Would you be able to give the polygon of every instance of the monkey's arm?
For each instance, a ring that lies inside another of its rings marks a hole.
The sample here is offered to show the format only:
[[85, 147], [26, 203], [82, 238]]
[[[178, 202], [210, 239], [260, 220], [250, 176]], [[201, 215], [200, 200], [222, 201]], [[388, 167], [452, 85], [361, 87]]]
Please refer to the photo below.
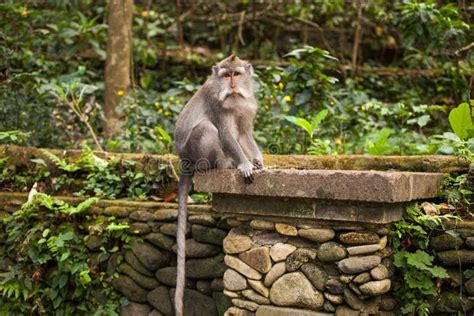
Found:
[[252, 173], [253, 167], [252, 163], [248, 160], [241, 146], [237, 140], [233, 135], [232, 128], [234, 124], [232, 118], [228, 116], [222, 116], [218, 124], [219, 137], [222, 145], [224, 153], [231, 157], [237, 165], [237, 167], [245, 178], [247, 182], [252, 182]]
[[263, 157], [256, 142], [251, 133], [250, 131], [239, 137], [239, 142], [248, 158], [249, 158], [257, 169], [259, 169], [263, 167]]

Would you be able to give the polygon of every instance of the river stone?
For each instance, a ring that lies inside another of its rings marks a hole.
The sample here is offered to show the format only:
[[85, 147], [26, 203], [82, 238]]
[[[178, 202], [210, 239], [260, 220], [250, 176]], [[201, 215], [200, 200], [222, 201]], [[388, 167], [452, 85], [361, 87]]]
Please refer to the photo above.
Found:
[[287, 257], [286, 262], [286, 267], [287, 271], [292, 272], [297, 270], [304, 264], [310, 261], [315, 259], [317, 254], [316, 250], [312, 249], [304, 248], [299, 248]]
[[328, 291], [333, 294], [343, 294], [344, 290], [346, 286], [342, 282], [337, 279], [329, 279], [326, 284], [325, 286]]
[[153, 214], [155, 219], [157, 220], [164, 221], [173, 221], [177, 220], [177, 209], [161, 209], [159, 210], [158, 210]]
[[284, 262], [278, 262], [280, 263], [276, 263], [266, 275], [264, 280], [264, 284], [266, 287], [270, 287], [274, 282], [286, 272], [286, 263]]
[[165, 314], [163, 314], [157, 310], [155, 309], [154, 309], [147, 315], [150, 316], [162, 316]]
[[188, 218], [188, 222], [192, 223], [193, 224], [197, 224], [205, 226], [214, 227], [218, 224], [217, 223], [214, 217], [210, 215], [206, 214], [200, 214], [196, 215], [190, 215]]
[[211, 281], [205, 280], [198, 280], [196, 283], [196, 289], [200, 292], [207, 295], [211, 295], [211, 292], [212, 294], [210, 283], [211, 285]]
[[[165, 267], [158, 270], [157, 270], [155, 275], [157, 280], [162, 283], [166, 285], [171, 287], [175, 287], [176, 285], [177, 267]], [[190, 280], [188, 279], [186, 274], [185, 283], [185, 287], [193, 287], [194, 283]]]
[[223, 294], [230, 298], [237, 298], [241, 297], [240, 293], [227, 290], [223, 290]]
[[301, 266], [301, 270], [317, 290], [322, 291], [324, 291], [328, 277], [327, 273], [320, 267], [312, 263], [306, 263]]
[[226, 296], [223, 293], [215, 291], [213, 292], [212, 293], [212, 298], [216, 305], [218, 315], [224, 315], [225, 311], [231, 307], [233, 306], [230, 298]]
[[265, 287], [265, 286], [262, 281], [254, 280], [249, 279], [248, 282], [249, 285], [257, 292], [265, 297], [268, 297], [269, 295], [269, 289]]
[[397, 306], [397, 300], [393, 297], [389, 295], [382, 295], [379, 301], [379, 305], [381, 310], [385, 311], [389, 311], [394, 310]]
[[[218, 316], [216, 305], [212, 298], [197, 291], [196, 290], [184, 289], [183, 315], [190, 316], [198, 316], [202, 315], [211, 316]], [[170, 291], [170, 295], [173, 305], [174, 303], [175, 290], [173, 287]]]
[[261, 220], [255, 219], [257, 220], [252, 220], [249, 225], [250, 225], [251, 228], [258, 230], [275, 230], [275, 225], [274, 223], [270, 221]]
[[446, 233], [441, 234], [441, 235], [433, 237], [430, 238], [430, 247], [435, 250], [439, 251], [444, 250], [458, 249], [462, 247], [464, 243], [462, 238], [461, 238], [457, 236], [451, 236], [453, 235]]
[[250, 311], [256, 311], [259, 306], [257, 303], [250, 301], [245, 300], [238, 298], [234, 299], [232, 299], [232, 303], [236, 306]]
[[119, 267], [119, 271], [133, 279], [135, 282], [145, 289], [151, 290], [159, 286], [159, 285], [158, 281], [154, 278], [145, 276], [141, 274], [132, 268], [129, 264], [125, 263], [121, 263]]
[[322, 307], [324, 303], [324, 297], [319, 291], [315, 290], [308, 279], [300, 272], [292, 272], [284, 275], [274, 282], [270, 290], [270, 301], [276, 305], [283, 306], [292, 306], [313, 309], [318, 309]]
[[246, 235], [230, 234], [224, 239], [223, 244], [223, 248], [225, 253], [228, 254], [237, 254], [245, 251], [251, 248], [252, 243], [252, 239]]
[[243, 290], [247, 288], [247, 279], [233, 269], [227, 269], [224, 274], [223, 278], [224, 286], [226, 290], [234, 291], [238, 291]]
[[464, 286], [468, 294], [473, 295], [474, 295], [474, 277], [472, 278], [471, 278], [465, 282]]
[[337, 307], [335, 315], [338, 316], [359, 316], [360, 314], [361, 313], [357, 310], [354, 310], [349, 307], [345, 305], [342, 305]]
[[339, 240], [343, 243], [351, 245], [358, 245], [375, 244], [379, 242], [379, 236], [374, 232], [346, 232], [348, 233], [343, 233], [339, 235]]
[[[185, 254], [186, 252], [186, 258], [204, 258], [213, 256], [220, 253], [222, 249], [216, 246], [204, 243], [197, 242], [196, 240], [192, 239], [187, 239], [185, 243], [186, 243]], [[177, 252], [177, 244], [172, 247], [172, 249], [176, 254]]]
[[126, 250], [124, 257], [126, 262], [131, 265], [134, 269], [140, 273], [149, 277], [153, 277], [154, 273], [148, 270], [138, 259], [133, 253], [132, 251], [128, 250], [127, 252]]
[[370, 281], [361, 285], [359, 288], [360, 290], [363, 294], [372, 296], [384, 294], [388, 292], [390, 290], [391, 286], [391, 282], [388, 278], [380, 281]]
[[262, 273], [266, 273], [272, 268], [272, 264], [269, 253], [269, 247], [257, 247], [259, 248], [254, 248], [239, 254], [240, 259], [251, 267]]
[[344, 291], [344, 299], [347, 305], [349, 305], [352, 309], [359, 310], [365, 307], [365, 303], [353, 292], [348, 288], [347, 287]]
[[388, 242], [388, 238], [387, 236], [383, 236], [383, 238], [382, 236], [377, 244], [379, 247], [379, 249], [384, 249], [386, 246]]
[[378, 256], [372, 255], [373, 256], [353, 257], [347, 258], [342, 260], [338, 262], [337, 266], [343, 273], [352, 274], [358, 273], [362, 272], [367, 271], [380, 264], [382, 259]]
[[335, 295], [327, 292], [324, 292], [324, 297], [329, 301], [334, 304], [339, 305], [344, 303], [344, 299], [343, 296], [339, 295]]
[[148, 211], [138, 210], [140, 211], [136, 211], [130, 214], [129, 218], [135, 221], [146, 222], [151, 221], [155, 219], [153, 215], [149, 212]]
[[148, 316], [149, 313], [151, 309], [149, 305], [145, 304], [140, 304], [132, 302], [131, 302], [121, 308], [120, 316]]
[[170, 254], [167, 252], [161, 251], [156, 248], [148, 242], [141, 242], [136, 239], [132, 239], [130, 243], [132, 251], [140, 262], [150, 271], [154, 271], [165, 265], [169, 263], [170, 258]]
[[369, 272], [364, 272], [356, 276], [353, 280], [354, 283], [358, 284], [362, 284], [367, 282], [371, 280], [371, 276]]
[[261, 273], [251, 267], [239, 259], [235, 257], [228, 255], [224, 256], [224, 261], [227, 266], [233, 269], [242, 274], [248, 278], [258, 280], [262, 278], [262, 277]]
[[316, 248], [317, 244], [312, 241], [296, 236], [298, 237], [289, 237], [287, 243], [292, 245], [298, 248]]
[[151, 230], [150, 226], [146, 223], [138, 222], [134, 222], [129, 225], [128, 233], [135, 235], [143, 235], [147, 234], [151, 232]]
[[311, 228], [307, 229], [300, 229], [298, 232], [299, 236], [313, 241], [318, 243], [322, 243], [330, 240], [335, 237], [335, 232], [333, 229], [315, 228]]
[[347, 252], [352, 256], [368, 254], [373, 253], [381, 249], [379, 245], [377, 244], [373, 244], [371, 245], [365, 245], [357, 246], [347, 247]]
[[[176, 237], [177, 225], [176, 223], [168, 223], [160, 226], [160, 232], [166, 235]], [[190, 229], [188, 224], [186, 227], [185, 237], [186, 236], [188, 237], [190, 233]]]
[[194, 239], [200, 242], [208, 243], [213, 244], [218, 246], [222, 246], [224, 238], [227, 236], [227, 232], [223, 230], [216, 228], [211, 228], [199, 225], [192, 225], [192, 235]]
[[322, 244], [318, 250], [318, 258], [320, 261], [327, 262], [332, 262], [340, 260], [346, 257], [347, 253], [345, 247], [344, 247], [338, 243], [334, 242], [327, 242]]
[[242, 290], [242, 295], [246, 298], [258, 304], [268, 305], [271, 304], [269, 299], [259, 294], [253, 290], [252, 289]]
[[442, 264], [449, 265], [469, 264], [473, 264], [474, 262], [474, 250], [461, 249], [459, 250], [450, 250], [438, 252], [437, 255]]
[[159, 232], [148, 233], [144, 238], [147, 242], [148, 241], [154, 245], [164, 250], [171, 251], [172, 251], [172, 247], [175, 243], [174, 239], [166, 235]]
[[261, 305], [257, 310], [255, 316], [329, 316], [334, 314], [332, 314], [307, 310], [294, 308], [284, 307], [280, 307], [268, 305]]
[[96, 235], [88, 235], [86, 238], [85, 242], [85, 246], [91, 251], [98, 250], [103, 244], [100, 236]]
[[168, 288], [164, 286], [161, 286], [148, 293], [147, 300], [154, 308], [160, 312], [165, 315], [174, 315], [174, 309], [171, 301], [170, 294]]
[[224, 316], [255, 316], [255, 313], [251, 312], [247, 310], [232, 306], [225, 312]]
[[190, 278], [197, 279], [207, 279], [218, 278], [222, 277], [226, 269], [226, 267], [223, 261], [224, 255], [220, 254], [214, 257], [201, 259], [191, 259], [186, 261], [186, 276]]
[[254, 242], [257, 244], [262, 246], [267, 245], [273, 245], [277, 243], [285, 243], [288, 239], [288, 237], [278, 234], [280, 233], [274, 232], [266, 231], [263, 231], [256, 233], [253, 238]]
[[226, 219], [227, 223], [230, 227], [238, 227], [244, 224], [246, 222], [242, 221], [241, 221], [234, 217], [230, 217]]
[[467, 237], [465, 241], [465, 242], [467, 246], [468, 247], [472, 249], [473, 247], [474, 249], [474, 237]]
[[277, 262], [281, 261], [286, 260], [287, 257], [297, 249], [295, 246], [288, 244], [280, 243], [276, 243], [278, 244], [273, 245], [270, 250], [270, 255], [273, 260], [273, 261]]
[[323, 305], [323, 310], [327, 312], [334, 313], [336, 309], [332, 303], [330, 301], [326, 300]]
[[371, 277], [375, 280], [381, 280], [389, 278], [389, 274], [388, 270], [385, 266], [381, 265], [379, 265], [371, 270], [370, 273]]
[[383, 265], [387, 268], [389, 275], [389, 277], [392, 277], [394, 275], [395, 271], [395, 267], [391, 258], [386, 258], [382, 259], [382, 265]]
[[[345, 284], [349, 284], [352, 280], [354, 277], [354, 275], [348, 275], [342, 274], [344, 275], [340, 275], [339, 278], [340, 281]], [[335, 270], [337, 270], [336, 268]]]
[[131, 301], [139, 303], [143, 303], [147, 301], [147, 293], [149, 292], [142, 288], [134, 281], [130, 277], [123, 275], [119, 275], [119, 277], [111, 281], [112, 286], [117, 290], [122, 293], [125, 297]]
[[296, 227], [291, 225], [281, 223], [277, 223], [276, 225], [275, 223], [275, 228], [278, 233], [282, 235], [289, 236], [296, 236], [298, 235], [298, 231]]
[[355, 283], [351, 283], [348, 285], [351, 290], [360, 297], [363, 296], [362, 292], [361, 292], [358, 287]]
[[224, 289], [224, 287], [223, 278], [213, 278], [211, 282], [211, 290], [214, 291], [223, 291]]

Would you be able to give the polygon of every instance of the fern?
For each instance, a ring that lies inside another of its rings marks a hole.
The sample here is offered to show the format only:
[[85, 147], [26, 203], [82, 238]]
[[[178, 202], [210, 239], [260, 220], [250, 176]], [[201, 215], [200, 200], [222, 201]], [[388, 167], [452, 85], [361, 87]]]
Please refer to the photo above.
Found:
[[80, 169], [81, 168], [77, 165], [73, 163], [72, 164], [68, 163], [65, 159], [62, 159], [58, 157], [50, 152], [44, 149], [40, 149], [41, 153], [44, 155], [55, 164], [58, 168], [67, 172], [74, 172]]

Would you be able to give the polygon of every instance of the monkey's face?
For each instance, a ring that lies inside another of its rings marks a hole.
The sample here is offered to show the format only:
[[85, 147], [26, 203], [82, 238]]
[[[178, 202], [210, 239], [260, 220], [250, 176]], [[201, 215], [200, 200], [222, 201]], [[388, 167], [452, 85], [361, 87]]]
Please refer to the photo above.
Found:
[[235, 98], [247, 98], [251, 96], [252, 92], [252, 86], [251, 75], [250, 71], [247, 71], [245, 66], [238, 66], [236, 67], [220, 68], [217, 74], [217, 78], [219, 82], [220, 89], [219, 94], [219, 100], [222, 101], [230, 97]]
[[216, 81], [218, 89], [217, 97], [221, 102], [229, 98], [242, 98], [247, 99], [253, 95], [253, 82], [252, 77], [253, 69], [249, 62], [244, 61], [233, 55], [230, 56], [213, 67], [214, 80]]

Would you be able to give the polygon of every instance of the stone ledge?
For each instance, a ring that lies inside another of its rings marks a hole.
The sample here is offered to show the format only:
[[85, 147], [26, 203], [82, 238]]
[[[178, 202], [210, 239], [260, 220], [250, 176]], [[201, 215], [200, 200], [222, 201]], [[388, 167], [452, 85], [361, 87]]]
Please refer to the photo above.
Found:
[[333, 170], [302, 170], [288, 169], [278, 170], [267, 169], [257, 171], [254, 175], [254, 183], [246, 184], [237, 170], [215, 170], [205, 173], [196, 174], [194, 178], [196, 191], [237, 195], [320, 199], [327, 200], [358, 201], [388, 203], [395, 203], [436, 197], [440, 188], [443, 175], [439, 173], [401, 172], [367, 171]]
[[[388, 170], [449, 173], [460, 172], [467, 172], [469, 169], [469, 160], [460, 157], [436, 155], [400, 156], [345, 155], [264, 155], [265, 166], [270, 169], [311, 169], [342, 170]], [[24, 147], [9, 145], [0, 145], [0, 157], [4, 157], [8, 156], [11, 158], [6, 165], [24, 165], [33, 164], [30, 159], [41, 156], [39, 149], [34, 147]], [[149, 165], [165, 163], [171, 163], [178, 168], [178, 158], [174, 155], [156, 155], [132, 153], [119, 153], [95, 152], [95, 154], [102, 158], [111, 157], [140, 161]], [[67, 150], [47, 149], [59, 157], [67, 157], [73, 160], [78, 158], [82, 152], [78, 150]]]

